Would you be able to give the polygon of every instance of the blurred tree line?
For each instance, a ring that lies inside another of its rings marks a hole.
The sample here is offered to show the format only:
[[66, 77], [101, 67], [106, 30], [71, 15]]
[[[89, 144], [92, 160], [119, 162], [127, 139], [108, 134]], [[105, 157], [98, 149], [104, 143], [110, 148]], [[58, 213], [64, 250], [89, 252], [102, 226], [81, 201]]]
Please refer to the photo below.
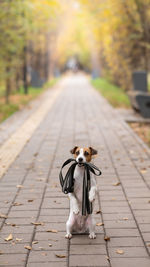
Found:
[[67, 0], [0, 0], [0, 93], [5, 92], [6, 101], [8, 104], [10, 93], [23, 87], [26, 94], [28, 93], [28, 87], [31, 81], [32, 72], [36, 71], [37, 75], [43, 82], [49, 80], [52, 76], [57, 68], [63, 70], [66, 63], [71, 57], [76, 56], [84, 68], [89, 71], [97, 69], [100, 74], [126, 90], [130, 88], [132, 71], [136, 69], [144, 69], [149, 71], [150, 67], [150, 0]]
[[86, 14], [86, 22], [90, 21], [91, 26], [97, 49], [97, 58], [99, 58], [101, 74], [107, 77], [117, 85], [118, 85], [125, 89], [130, 89], [131, 83], [131, 75], [133, 70], [142, 69], [149, 71], [150, 69], [150, 0], [83, 0], [79, 0]]
[[24, 93], [28, 94], [28, 86], [30, 82], [30, 74], [33, 69], [37, 71], [41, 78], [45, 81], [49, 79], [52, 73], [53, 54], [52, 47], [55, 40], [55, 35], [57, 31], [57, 20], [59, 13], [60, 6], [58, 0], [0, 0], [0, 75], [0, 87], [5, 93], [6, 104], [7, 102], [8, 104], [10, 92], [17, 90], [23, 85]]

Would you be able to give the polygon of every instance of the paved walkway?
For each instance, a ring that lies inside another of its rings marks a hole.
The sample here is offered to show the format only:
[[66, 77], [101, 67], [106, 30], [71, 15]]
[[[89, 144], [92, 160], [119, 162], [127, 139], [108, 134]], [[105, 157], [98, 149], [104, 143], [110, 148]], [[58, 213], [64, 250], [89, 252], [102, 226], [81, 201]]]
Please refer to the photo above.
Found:
[[[0, 266], [57, 267], [80, 266], [102, 267], [106, 266], [113, 267], [150, 267], [150, 261], [150, 152], [146, 146], [133, 132], [116, 112], [90, 85], [87, 79], [81, 75], [76, 75], [63, 79], [56, 90], [52, 90], [50, 98], [44, 98], [40, 106], [35, 109], [32, 115], [22, 121], [17, 129], [8, 136], [0, 147], [1, 172], [0, 187]], [[70, 156], [69, 151], [75, 145], [91, 145], [100, 151], [94, 163], [102, 169], [103, 175], [96, 180], [99, 187], [98, 199], [97, 197], [94, 214], [98, 226], [96, 228], [97, 236], [96, 240], [89, 240], [87, 235], [76, 235], [69, 241], [64, 238], [65, 232], [65, 224], [69, 210], [69, 202], [67, 197], [61, 192], [58, 179], [58, 175], [62, 162]], [[6, 160], [4, 161], [4, 147], [7, 147]], [[20, 143], [20, 134], [23, 139], [22, 147]], [[101, 213], [96, 214], [100, 209]]]

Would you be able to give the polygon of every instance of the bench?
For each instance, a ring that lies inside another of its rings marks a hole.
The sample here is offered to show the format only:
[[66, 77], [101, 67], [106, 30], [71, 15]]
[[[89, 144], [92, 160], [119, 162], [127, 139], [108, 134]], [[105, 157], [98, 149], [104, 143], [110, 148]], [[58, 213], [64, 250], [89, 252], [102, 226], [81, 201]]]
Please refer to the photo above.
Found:
[[141, 115], [145, 118], [150, 118], [150, 93], [148, 93], [147, 79], [147, 75], [146, 71], [135, 71], [132, 76], [133, 84], [133, 88], [128, 93], [132, 107], [137, 111], [141, 113]]

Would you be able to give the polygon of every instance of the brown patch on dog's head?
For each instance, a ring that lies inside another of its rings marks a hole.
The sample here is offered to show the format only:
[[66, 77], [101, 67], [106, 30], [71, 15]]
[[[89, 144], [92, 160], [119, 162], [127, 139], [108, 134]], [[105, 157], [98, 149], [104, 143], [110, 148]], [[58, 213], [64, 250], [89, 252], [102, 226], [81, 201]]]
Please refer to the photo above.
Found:
[[80, 151], [80, 147], [76, 146], [74, 148], [70, 150], [70, 153], [74, 155], [75, 158], [79, 155]]
[[92, 158], [92, 156], [96, 155], [98, 153], [97, 150], [96, 150], [91, 147], [87, 147], [89, 148], [83, 148], [84, 154], [85, 157], [87, 162], [90, 162]]

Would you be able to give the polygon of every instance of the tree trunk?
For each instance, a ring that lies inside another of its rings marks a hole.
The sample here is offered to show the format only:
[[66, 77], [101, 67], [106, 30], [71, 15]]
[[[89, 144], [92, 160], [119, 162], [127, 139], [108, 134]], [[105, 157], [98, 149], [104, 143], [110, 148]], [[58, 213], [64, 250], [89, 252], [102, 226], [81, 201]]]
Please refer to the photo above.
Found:
[[8, 75], [6, 79], [6, 84], [5, 99], [5, 103], [8, 104], [9, 104], [9, 98], [11, 90], [11, 84], [9, 75], [10, 67], [6, 67], [6, 72]]
[[24, 56], [23, 54], [24, 58], [23, 71], [23, 81], [24, 93], [27, 94], [28, 94], [28, 89], [27, 74], [27, 48], [28, 47], [24, 46]]

